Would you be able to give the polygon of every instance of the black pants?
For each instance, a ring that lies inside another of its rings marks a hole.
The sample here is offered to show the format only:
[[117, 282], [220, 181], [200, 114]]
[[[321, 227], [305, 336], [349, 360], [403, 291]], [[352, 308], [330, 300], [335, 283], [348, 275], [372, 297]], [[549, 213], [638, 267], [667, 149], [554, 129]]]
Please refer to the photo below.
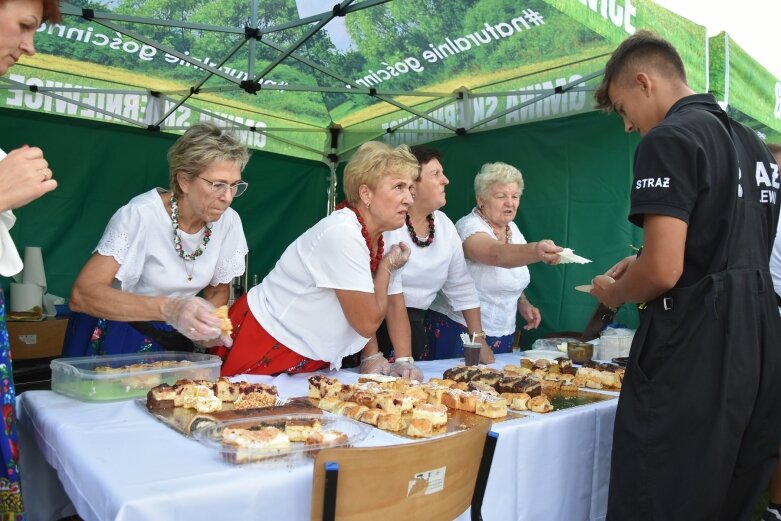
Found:
[[648, 304], [633, 343], [615, 422], [607, 521], [749, 521], [759, 496], [766, 487], [777, 460], [781, 419], [781, 327], [768, 270], [732, 269], [706, 277], [692, 287], [677, 289]]
[[[427, 337], [424, 326], [424, 322], [426, 310], [408, 307], [407, 310], [411, 328], [412, 350], [412, 356], [417, 360], [422, 359], [423, 353], [429, 351], [426, 349]], [[376, 334], [377, 339], [380, 351], [387, 357], [392, 356], [394, 348], [388, 333], [386, 322], [383, 321]]]

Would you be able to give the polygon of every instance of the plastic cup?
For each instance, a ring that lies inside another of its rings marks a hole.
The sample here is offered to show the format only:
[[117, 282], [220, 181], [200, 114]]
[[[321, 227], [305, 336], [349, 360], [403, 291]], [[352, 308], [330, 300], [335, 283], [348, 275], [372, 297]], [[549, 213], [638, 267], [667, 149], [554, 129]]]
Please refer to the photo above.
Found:
[[481, 349], [481, 344], [464, 343], [464, 358], [466, 366], [474, 366], [479, 364], [480, 351]]

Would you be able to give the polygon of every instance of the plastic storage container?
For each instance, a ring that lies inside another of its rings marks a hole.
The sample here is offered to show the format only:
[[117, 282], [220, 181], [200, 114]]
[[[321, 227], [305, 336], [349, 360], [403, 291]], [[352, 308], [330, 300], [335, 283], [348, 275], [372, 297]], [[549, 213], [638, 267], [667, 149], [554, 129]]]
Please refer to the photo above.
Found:
[[605, 360], [609, 361], [615, 358], [628, 357], [634, 334], [634, 330], [623, 329], [618, 330], [605, 330], [602, 334], [600, 340], [600, 354], [599, 358]]
[[221, 359], [215, 355], [171, 351], [159, 352], [56, 359], [51, 362], [51, 385], [53, 391], [86, 401], [109, 401], [129, 399], [145, 396], [149, 389], [162, 383], [173, 384], [180, 379], [205, 380], [214, 380], [219, 377]]
[[[233, 464], [262, 463], [266, 466], [293, 466], [312, 460], [320, 449], [351, 446], [365, 439], [372, 429], [370, 426], [345, 417], [325, 413], [321, 414], [294, 414], [243, 418], [237, 420], [219, 421], [195, 430], [193, 437], [216, 452], [223, 461]], [[288, 424], [306, 424], [310, 422], [318, 422], [320, 427], [316, 432], [323, 433], [336, 431], [345, 435], [333, 440], [321, 440], [320, 442], [308, 444], [304, 441], [289, 441], [286, 446], [277, 448], [243, 447], [223, 441], [223, 433], [225, 428], [242, 429], [254, 433], [265, 427], [273, 427], [284, 433]]]

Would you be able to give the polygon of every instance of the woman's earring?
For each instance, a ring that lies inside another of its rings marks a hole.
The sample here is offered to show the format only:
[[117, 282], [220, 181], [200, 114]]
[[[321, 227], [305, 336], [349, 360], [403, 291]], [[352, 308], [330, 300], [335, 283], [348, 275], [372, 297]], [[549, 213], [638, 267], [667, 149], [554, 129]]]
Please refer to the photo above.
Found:
[[366, 205], [366, 209], [368, 210], [370, 206], [370, 202], [366, 202], [365, 205]]

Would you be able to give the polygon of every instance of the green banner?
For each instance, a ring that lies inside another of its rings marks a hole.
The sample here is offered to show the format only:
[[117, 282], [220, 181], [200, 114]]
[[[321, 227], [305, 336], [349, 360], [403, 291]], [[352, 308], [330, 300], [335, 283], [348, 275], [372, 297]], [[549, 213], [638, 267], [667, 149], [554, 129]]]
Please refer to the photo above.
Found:
[[[240, 130], [249, 147], [319, 160], [332, 151], [331, 127], [347, 129], [335, 152], [348, 152], [364, 139], [400, 129], [419, 136], [422, 130], [436, 138], [462, 128], [471, 132], [580, 113], [591, 109], [590, 94], [582, 89], [594, 87], [593, 73], [598, 72], [617, 43], [638, 28], [651, 28], [673, 41], [684, 56], [692, 86], [699, 91], [705, 87], [705, 30], [645, 0], [396, 0], [388, 3], [354, 2], [340, 17], [320, 0], [261, 0], [256, 20], [252, 14], [252, 2], [241, 0], [76, 0], [63, 6], [63, 21], [43, 24], [36, 34], [37, 55], [25, 59], [0, 81], [0, 107], [44, 112], [180, 133], [198, 120], [214, 119]], [[548, 97], [539, 92], [573, 85], [580, 88]]]
[[687, 73], [688, 82], [691, 88], [698, 92], [704, 92], [707, 84], [706, 28], [698, 25], [689, 20], [663, 8], [650, 0], [545, 0], [563, 13], [604, 37], [614, 47], [638, 29], [652, 30], [672, 43], [682, 57]]
[[740, 121], [755, 129], [767, 140], [771, 142], [781, 141], [781, 81], [754, 60], [724, 32], [709, 39], [711, 69], [710, 70], [711, 90], [718, 99], [726, 103]]

